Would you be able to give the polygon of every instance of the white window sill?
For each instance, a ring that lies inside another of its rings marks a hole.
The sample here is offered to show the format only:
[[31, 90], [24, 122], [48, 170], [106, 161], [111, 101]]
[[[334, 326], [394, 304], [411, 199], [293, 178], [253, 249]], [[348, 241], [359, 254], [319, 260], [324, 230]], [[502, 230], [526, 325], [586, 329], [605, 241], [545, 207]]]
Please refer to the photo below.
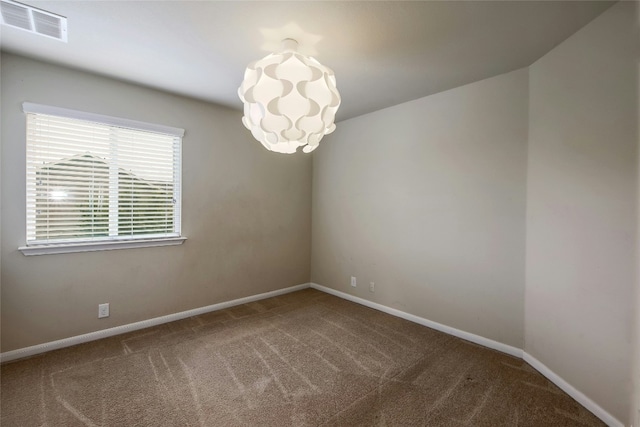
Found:
[[26, 256], [83, 252], [123, 249], [164, 246], [181, 245], [187, 238], [182, 236], [180, 237], [171, 237], [155, 239], [122, 241], [106, 241], [94, 242], [68, 243], [45, 245], [27, 246], [17, 248]]

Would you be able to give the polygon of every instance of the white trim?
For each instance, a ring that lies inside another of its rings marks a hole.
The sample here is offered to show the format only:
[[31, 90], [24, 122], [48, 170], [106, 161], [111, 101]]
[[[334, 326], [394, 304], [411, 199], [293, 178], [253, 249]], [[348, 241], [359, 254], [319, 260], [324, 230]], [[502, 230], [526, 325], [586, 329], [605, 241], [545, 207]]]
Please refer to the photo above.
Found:
[[480, 336], [448, 326], [396, 309], [336, 290], [311, 282], [310, 287], [333, 295], [392, 315], [460, 338], [522, 359], [523, 352], [521, 349]]
[[183, 236], [178, 237], [171, 237], [152, 239], [128, 240], [106, 241], [85, 242], [53, 244], [46, 244], [30, 246], [25, 246], [17, 248], [26, 256], [52, 254], [57, 254], [81, 252], [87, 252], [107, 250], [124, 249], [165, 246], [181, 245], [187, 238]]
[[35, 113], [88, 121], [111, 125], [125, 128], [141, 130], [175, 136], [179, 137], [183, 137], [185, 133], [184, 129], [167, 126], [128, 119], [81, 111], [58, 107], [25, 102], [22, 105], [24, 113]]
[[534, 357], [524, 351], [523, 356], [524, 360], [548, 379], [600, 419], [606, 424], [611, 427], [624, 427], [624, 424], [566, 381]]
[[377, 303], [311, 282], [310, 287], [333, 295], [407, 320], [475, 343], [522, 359], [565, 392], [610, 427], [624, 427], [624, 424], [563, 379], [539, 361], [521, 349], [477, 335], [451, 327]]
[[522, 359], [600, 419], [610, 427], [624, 427], [624, 424], [535, 358], [521, 349], [461, 330], [454, 328], [367, 300], [311, 282], [282, 289], [190, 310], [129, 324], [16, 350], [0, 353], [0, 362], [6, 362], [50, 351], [154, 326], [234, 306], [264, 299], [308, 288], [312, 288], [386, 313], [475, 343]]
[[0, 363], [6, 362], [35, 355], [46, 352], [92, 341], [175, 321], [202, 314], [281, 295], [304, 289], [309, 288], [309, 282], [299, 285], [220, 303], [172, 314], [141, 321], [72, 337], [24, 348], [2, 353], [0, 353]]

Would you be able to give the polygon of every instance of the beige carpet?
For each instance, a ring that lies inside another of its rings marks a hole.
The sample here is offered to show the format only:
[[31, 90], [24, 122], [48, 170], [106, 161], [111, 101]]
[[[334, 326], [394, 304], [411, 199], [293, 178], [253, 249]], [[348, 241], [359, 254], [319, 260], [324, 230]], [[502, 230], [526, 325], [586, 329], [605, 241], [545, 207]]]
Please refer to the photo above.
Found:
[[1, 426], [337, 426], [602, 426], [598, 419], [521, 360], [311, 289], [215, 312], [10, 363], [1, 366]]

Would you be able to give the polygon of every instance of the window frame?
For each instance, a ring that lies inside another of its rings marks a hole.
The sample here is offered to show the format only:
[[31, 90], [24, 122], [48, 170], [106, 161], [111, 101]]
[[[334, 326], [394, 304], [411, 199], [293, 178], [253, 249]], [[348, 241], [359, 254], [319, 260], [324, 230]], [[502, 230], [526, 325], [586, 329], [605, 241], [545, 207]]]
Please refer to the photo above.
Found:
[[[181, 245], [187, 239], [182, 234], [181, 222], [182, 216], [182, 139], [185, 133], [184, 129], [98, 114], [39, 104], [24, 102], [21, 108], [25, 114], [39, 114], [55, 116], [98, 123], [105, 125], [164, 134], [180, 138], [178, 152], [180, 157], [174, 171], [178, 178], [176, 190], [179, 209], [178, 223], [174, 225], [174, 232], [178, 235], [150, 237], [150, 235], [128, 236], [97, 240], [81, 239], [65, 241], [57, 241], [49, 243], [40, 241], [29, 243], [26, 239], [27, 235], [25, 234], [25, 245], [18, 248], [25, 256], [36, 255], [97, 251], [119, 249]], [[28, 226], [27, 222], [28, 212], [25, 210], [25, 233]], [[25, 208], [28, 209], [28, 199], [25, 199]], [[25, 148], [27, 139], [25, 134]]]

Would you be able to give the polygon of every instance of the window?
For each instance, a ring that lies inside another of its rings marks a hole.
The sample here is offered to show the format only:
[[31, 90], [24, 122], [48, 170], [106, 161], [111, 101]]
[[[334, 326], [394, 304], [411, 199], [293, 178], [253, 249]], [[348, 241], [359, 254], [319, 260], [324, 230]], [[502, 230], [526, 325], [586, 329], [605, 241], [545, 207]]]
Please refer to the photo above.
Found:
[[181, 228], [181, 150], [183, 130], [179, 129], [28, 103], [24, 103], [27, 125], [27, 174], [26, 247], [20, 248], [26, 255], [160, 245], [182, 243]]

